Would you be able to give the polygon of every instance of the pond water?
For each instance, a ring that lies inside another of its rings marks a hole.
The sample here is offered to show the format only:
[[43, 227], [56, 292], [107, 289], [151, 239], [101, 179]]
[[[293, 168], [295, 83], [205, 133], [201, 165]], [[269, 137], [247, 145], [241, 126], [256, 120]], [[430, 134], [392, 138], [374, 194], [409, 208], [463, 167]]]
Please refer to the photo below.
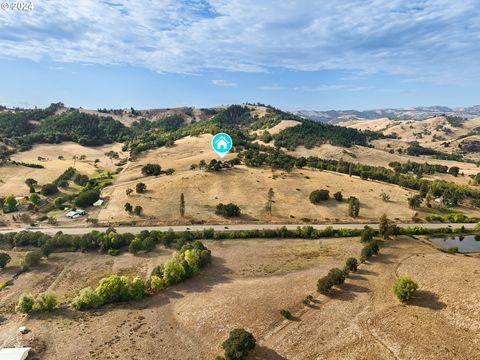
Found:
[[480, 252], [480, 235], [469, 235], [463, 236], [459, 235], [451, 236], [445, 235], [445, 237], [435, 237], [430, 239], [433, 243], [447, 250], [449, 248], [457, 246], [459, 252]]

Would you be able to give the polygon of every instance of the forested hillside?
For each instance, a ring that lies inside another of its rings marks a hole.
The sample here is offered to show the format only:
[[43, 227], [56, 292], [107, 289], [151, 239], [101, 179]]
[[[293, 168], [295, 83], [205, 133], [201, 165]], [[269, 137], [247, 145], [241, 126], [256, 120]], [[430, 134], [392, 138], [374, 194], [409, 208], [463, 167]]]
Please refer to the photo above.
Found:
[[367, 146], [369, 140], [381, 137], [382, 134], [369, 131], [363, 131], [301, 119], [295, 115], [281, 111], [270, 106], [263, 106], [264, 112], [259, 115], [255, 106], [232, 105], [226, 108], [209, 112], [209, 117], [196, 121], [187, 121], [187, 115], [170, 115], [161, 119], [149, 120], [140, 116], [141, 112], [136, 112], [136, 119], [129, 128], [111, 117], [98, 114], [89, 114], [75, 109], [59, 110], [64, 108], [62, 103], [52, 105], [45, 109], [4, 111], [0, 112], [0, 136], [3, 143], [20, 151], [30, 149], [33, 144], [46, 143], [59, 143], [65, 141], [71, 141], [87, 146], [98, 146], [114, 142], [123, 142], [133, 157], [146, 150], [159, 147], [173, 145], [176, 140], [189, 135], [194, 136], [206, 133], [228, 132], [232, 137], [237, 151], [254, 146], [254, 142], [260, 135], [254, 131], [270, 128], [287, 119], [299, 121], [300, 125], [285, 129], [272, 136], [268, 135], [262, 139], [274, 140], [273, 145], [291, 149], [301, 145], [309, 148], [326, 143], [343, 146], [359, 145]]

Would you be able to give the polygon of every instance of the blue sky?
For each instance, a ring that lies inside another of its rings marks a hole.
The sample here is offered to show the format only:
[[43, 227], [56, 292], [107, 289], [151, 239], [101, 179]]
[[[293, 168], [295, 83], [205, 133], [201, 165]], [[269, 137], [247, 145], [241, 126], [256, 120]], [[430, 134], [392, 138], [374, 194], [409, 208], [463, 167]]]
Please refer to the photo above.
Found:
[[201, 107], [244, 102], [259, 102], [271, 104], [287, 110], [306, 109], [363, 109], [431, 105], [466, 106], [480, 103], [477, 95], [480, 91], [480, 0], [449, 1], [443, 0], [403, 1], [395, 0], [278, 1], [268, 0], [205, 0], [109, 1], [89, 0], [67, 1], [35, 1], [33, 11], [0, 10], [0, 103], [12, 106], [44, 106], [59, 100], [70, 106], [119, 108], [124, 107], [146, 108], [188, 105]]

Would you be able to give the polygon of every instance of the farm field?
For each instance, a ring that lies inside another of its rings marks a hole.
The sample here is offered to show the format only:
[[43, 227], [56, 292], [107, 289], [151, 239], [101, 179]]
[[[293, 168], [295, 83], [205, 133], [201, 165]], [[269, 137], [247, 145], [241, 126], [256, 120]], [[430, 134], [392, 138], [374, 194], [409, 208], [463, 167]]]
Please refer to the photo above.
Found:
[[[172, 251], [161, 248], [147, 255], [123, 254], [117, 257], [87, 253], [55, 253], [39, 267], [21, 275], [11, 286], [0, 291], [1, 319], [0, 346], [10, 346], [20, 342], [36, 349], [35, 359], [123, 359], [142, 359], [155, 356], [164, 359], [211, 359], [221, 353], [221, 344], [233, 327], [245, 327], [257, 338], [257, 347], [248, 359], [435, 359], [447, 357], [453, 359], [473, 358], [480, 350], [478, 310], [476, 299], [480, 292], [480, 283], [477, 272], [479, 256], [446, 255], [421, 241], [406, 237], [381, 242], [381, 253], [365, 264], [329, 297], [318, 295], [315, 290], [317, 279], [326, 274], [331, 267], [341, 266], [349, 256], [358, 256], [361, 246], [357, 238], [309, 240], [248, 240], [204, 241], [214, 255], [212, 264], [188, 281], [141, 301], [107, 306], [100, 310], [83, 312], [60, 309], [51, 314], [25, 316], [12, 313], [13, 306], [21, 292], [30, 292], [35, 295], [48, 289], [57, 293], [63, 301], [70, 299], [83, 286], [94, 286], [100, 277], [113, 273], [146, 276], [153, 267], [168, 258]], [[420, 285], [415, 299], [405, 305], [399, 303], [392, 291], [393, 279], [404, 274], [412, 276]], [[2, 279], [17, 270], [20, 253], [14, 251], [12, 263], [1, 272]], [[294, 316], [293, 320], [284, 320], [279, 313], [281, 308], [288, 308]], [[308, 307], [300, 303], [307, 294], [315, 295], [316, 301]], [[17, 328], [25, 324], [31, 331], [21, 336]]]

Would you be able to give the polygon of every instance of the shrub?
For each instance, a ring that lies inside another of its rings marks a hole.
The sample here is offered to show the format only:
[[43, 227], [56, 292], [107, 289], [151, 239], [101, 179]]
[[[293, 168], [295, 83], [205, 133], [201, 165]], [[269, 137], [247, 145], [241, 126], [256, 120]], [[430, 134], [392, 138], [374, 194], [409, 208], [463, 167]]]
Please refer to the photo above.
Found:
[[41, 190], [41, 194], [45, 196], [48, 196], [53, 195], [59, 192], [58, 188], [55, 184], [49, 183], [51, 184], [46, 184], [42, 186]]
[[108, 250], [108, 255], [113, 256], [118, 256], [120, 253], [121, 252], [117, 249], [113, 249], [111, 248], [109, 249]]
[[21, 269], [22, 271], [26, 271], [32, 267], [38, 265], [40, 261], [41, 257], [41, 253], [38, 251], [30, 251], [28, 252], [27, 252], [24, 258], [21, 262]]
[[334, 192], [334, 196], [335, 200], [341, 202], [343, 199], [343, 195], [340, 191], [335, 193]]
[[124, 301], [128, 301], [130, 298], [130, 283], [128, 277], [124, 276], [113, 275], [101, 279], [99, 285], [95, 291], [99, 296], [104, 304]]
[[329, 272], [327, 276], [328, 276], [333, 285], [340, 285], [344, 283], [346, 278], [345, 273], [341, 270], [338, 268], [332, 268]]
[[138, 300], [142, 299], [145, 295], [146, 291], [146, 287], [145, 283], [141, 278], [137, 277], [135, 277], [132, 281], [130, 287], [130, 298], [134, 300]]
[[363, 231], [362, 229], [361, 238], [362, 239], [360, 239], [362, 243], [368, 243], [372, 241], [374, 236], [376, 232], [375, 230], [367, 226], [366, 225]]
[[29, 294], [22, 294], [19, 299], [19, 301], [14, 309], [18, 312], [27, 314], [28, 313], [33, 309], [34, 301], [33, 296]]
[[218, 215], [226, 217], [238, 217], [241, 215], [241, 211], [239, 207], [235, 204], [234, 203], [224, 204], [221, 203], [216, 206], [216, 211], [214, 212]]
[[153, 241], [152, 237], [146, 237], [142, 242], [142, 247], [145, 252], [149, 252], [155, 249], [156, 246], [154, 240]]
[[310, 304], [314, 299], [312, 295], [307, 295], [302, 301], [303, 304], [306, 305], [310, 305]]
[[324, 276], [317, 281], [317, 291], [322, 294], [324, 295], [328, 295], [331, 291], [333, 284], [329, 276]]
[[311, 203], [316, 204], [317, 204], [323, 201], [327, 201], [329, 198], [329, 191], [324, 189], [319, 189], [321, 190], [315, 190], [310, 193], [309, 199]]
[[222, 346], [225, 351], [225, 356], [226, 360], [239, 360], [243, 359], [247, 356], [249, 352], [255, 348], [256, 343], [255, 339], [251, 333], [243, 329], [235, 329], [230, 332], [229, 338], [224, 342], [223, 342]]
[[349, 207], [348, 211], [349, 215], [350, 216], [355, 218], [359, 216], [360, 206], [360, 202], [358, 198], [351, 196], [348, 200]]
[[345, 269], [349, 271], [353, 272], [357, 271], [358, 267], [358, 262], [356, 258], [351, 257], [349, 258], [348, 258], [345, 265]]
[[142, 214], [143, 210], [142, 206], [140, 206], [138, 205], [134, 207], [133, 212], [135, 215], [140, 216]]
[[152, 275], [149, 280], [149, 290], [153, 293], [157, 293], [162, 290], [165, 286], [165, 284], [162, 278], [158, 276], [154, 275]]
[[393, 288], [395, 294], [400, 301], [403, 302], [410, 300], [413, 296], [417, 290], [418, 286], [409, 276], [405, 275], [397, 278], [395, 281]]
[[142, 183], [137, 183], [135, 188], [137, 193], [143, 193], [145, 192], [147, 188], [146, 184]]
[[56, 295], [52, 293], [46, 293], [39, 295], [35, 301], [34, 305], [34, 309], [38, 311], [52, 311], [57, 307], [58, 301]]
[[172, 285], [176, 284], [180, 282], [186, 278], [186, 273], [185, 268], [182, 263], [177, 252], [177, 255], [173, 257], [166, 262], [163, 267], [163, 278], [167, 286], [168, 285]]
[[100, 194], [98, 190], [85, 190], [87, 191], [82, 191], [75, 200], [75, 205], [79, 207], [87, 207], [93, 205], [99, 198]]
[[92, 288], [88, 287], [81, 290], [79, 295], [72, 300], [71, 305], [74, 308], [78, 310], [96, 309], [102, 305], [102, 299]]
[[134, 254], [138, 253], [141, 249], [142, 251], [142, 242], [140, 238], [136, 237], [130, 242], [130, 244], [128, 250], [130, 252]]
[[448, 253], [454, 254], [458, 253], [459, 248], [456, 246], [452, 246], [454, 247], [449, 247], [447, 250]]
[[0, 268], [4, 268], [11, 260], [11, 258], [9, 254], [3, 252], [1, 253], [0, 254]]
[[161, 166], [157, 164], [148, 164], [144, 166], [143, 166], [141, 170], [142, 174], [146, 176], [157, 176], [161, 174]]
[[280, 312], [281, 315], [287, 319], [291, 319], [292, 315], [290, 311], [287, 309], [281, 309]]

